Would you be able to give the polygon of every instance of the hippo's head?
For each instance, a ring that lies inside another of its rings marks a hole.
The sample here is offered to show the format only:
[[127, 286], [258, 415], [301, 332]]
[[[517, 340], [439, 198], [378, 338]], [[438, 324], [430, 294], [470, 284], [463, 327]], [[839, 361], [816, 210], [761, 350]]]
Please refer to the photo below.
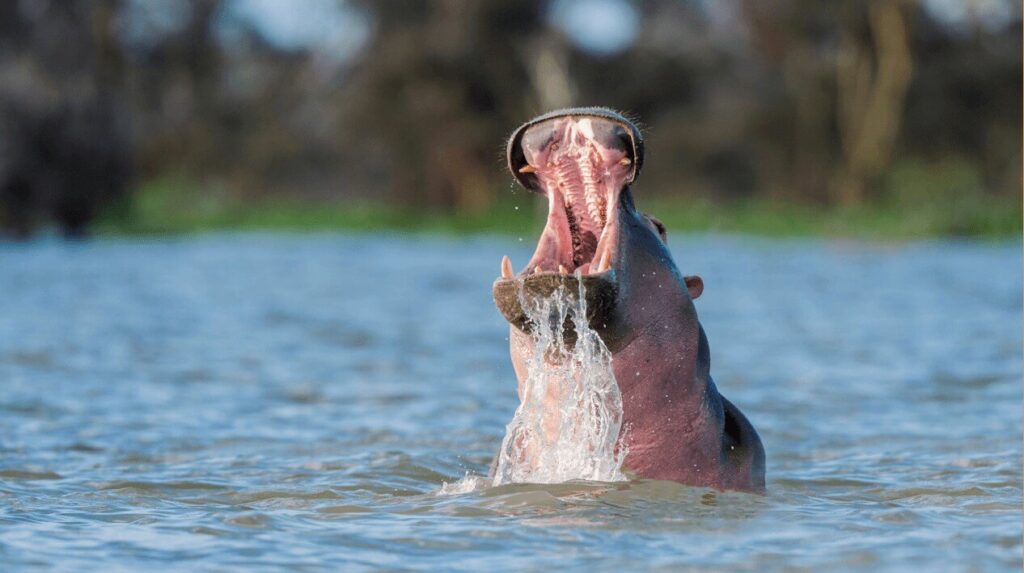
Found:
[[[508, 166], [519, 183], [529, 190], [548, 197], [549, 215], [533, 256], [524, 269], [515, 276], [507, 260], [502, 263], [502, 274], [493, 287], [495, 302], [506, 319], [519, 330], [527, 333], [532, 327], [522, 307], [523, 296], [547, 296], [563, 285], [569, 293], [579, 292], [578, 280], [583, 282], [589, 322], [612, 352], [624, 347], [640, 334], [669, 335], [691, 340], [695, 351], [700, 332], [692, 302], [704, 289], [700, 277], [683, 277], [676, 267], [665, 244], [665, 228], [658, 220], [637, 211], [631, 190], [643, 163], [644, 146], [640, 130], [622, 115], [606, 108], [576, 108], [547, 113], [521, 126], [512, 134], [507, 147]], [[572, 343], [576, 336], [567, 322], [566, 342]], [[661, 325], [671, 325], [672, 333], [652, 332]]]

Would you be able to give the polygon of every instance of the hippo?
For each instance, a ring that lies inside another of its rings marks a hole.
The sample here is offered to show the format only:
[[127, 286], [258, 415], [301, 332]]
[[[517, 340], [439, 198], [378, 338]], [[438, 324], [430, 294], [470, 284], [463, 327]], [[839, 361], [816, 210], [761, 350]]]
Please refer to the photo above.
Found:
[[[638, 128], [621, 114], [603, 107], [563, 109], [542, 115], [515, 129], [507, 144], [507, 164], [517, 182], [528, 190], [548, 197], [549, 213], [534, 254], [523, 270], [516, 275], [507, 256], [492, 290], [496, 305], [510, 325], [510, 350], [521, 393], [526, 373], [525, 353], [530, 349], [532, 324], [523, 308], [524, 296], [549, 296], [559, 288], [585, 296], [587, 320], [611, 353], [613, 370], [622, 398], [623, 427], [628, 429], [628, 450], [622, 469], [641, 478], [665, 480], [714, 489], [765, 492], [765, 451], [756, 430], [739, 409], [719, 393], [711, 377], [709, 344], [693, 303], [705, 288], [700, 276], [682, 276], [669, 252], [664, 224], [636, 209], [632, 189], [644, 160], [644, 141]], [[572, 325], [566, 322], [565, 344], [573, 344]]]

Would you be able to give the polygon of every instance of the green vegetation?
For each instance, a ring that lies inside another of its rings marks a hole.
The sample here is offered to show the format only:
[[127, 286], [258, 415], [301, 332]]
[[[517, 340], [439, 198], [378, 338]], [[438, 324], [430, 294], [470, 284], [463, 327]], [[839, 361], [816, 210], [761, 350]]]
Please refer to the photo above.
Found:
[[824, 207], [807, 203], [773, 202], [762, 198], [724, 205], [706, 201], [684, 202], [670, 200], [656, 201], [644, 206], [671, 228], [702, 231], [711, 230], [779, 236], [809, 235], [887, 239], [905, 239], [947, 236], [996, 238], [1020, 236], [1022, 231], [1022, 207], [1020, 194], [1010, 197], [987, 192], [976, 170], [964, 161], [951, 160], [933, 164], [914, 161], [899, 162], [891, 168], [880, 184], [880, 200], [854, 207]]
[[[854, 208], [823, 207], [760, 198], [728, 203], [715, 202], [705, 199], [639, 197], [641, 208], [662, 220], [674, 232], [725, 232], [777, 236], [819, 236], [906, 239], [946, 236], [967, 236], [993, 238], [1020, 236], [1022, 227], [1021, 202], [977, 191], [983, 187], [971, 171], [955, 163], [944, 168], [908, 162], [891, 171], [885, 181], [887, 201]], [[544, 201], [525, 192], [503, 193], [504, 198], [480, 213], [459, 214], [400, 207], [371, 201], [323, 202], [275, 197], [263, 199], [238, 199], [222, 188], [211, 188], [168, 177], [145, 184], [126, 202], [108, 211], [95, 228], [102, 234], [174, 234], [229, 230], [328, 231], [371, 232], [385, 230], [440, 233], [467, 233], [486, 232], [534, 235], [543, 224]]]
[[484, 212], [470, 215], [458, 215], [440, 210], [434, 211], [390, 205], [382, 201], [353, 200], [349, 201], [314, 201], [276, 196], [260, 199], [236, 197], [222, 188], [205, 186], [174, 178], [157, 179], [142, 186], [126, 200], [107, 211], [94, 227], [101, 234], [174, 234], [229, 230], [318, 231], [340, 230], [358, 232], [392, 230], [462, 233], [479, 232], [519, 232], [533, 224], [531, 197], [523, 193], [516, 196], [519, 201], [499, 201]]

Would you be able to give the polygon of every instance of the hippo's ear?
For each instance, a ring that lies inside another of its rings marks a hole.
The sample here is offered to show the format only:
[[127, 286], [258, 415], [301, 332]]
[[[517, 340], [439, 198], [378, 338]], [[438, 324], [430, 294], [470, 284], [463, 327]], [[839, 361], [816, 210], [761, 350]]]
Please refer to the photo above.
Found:
[[662, 222], [656, 218], [650, 215], [644, 214], [644, 215], [649, 221], [652, 224], [660, 238], [667, 244], [667, 233], [666, 228]]
[[692, 300], [698, 298], [702, 294], [704, 287], [703, 281], [701, 277], [696, 275], [683, 277]]

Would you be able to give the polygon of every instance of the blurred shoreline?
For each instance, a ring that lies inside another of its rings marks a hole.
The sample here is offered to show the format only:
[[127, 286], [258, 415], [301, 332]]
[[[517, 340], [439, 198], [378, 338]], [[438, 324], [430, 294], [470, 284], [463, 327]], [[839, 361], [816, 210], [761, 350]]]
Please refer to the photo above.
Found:
[[[143, 187], [102, 215], [93, 229], [97, 235], [175, 235], [201, 232], [249, 230], [296, 232], [346, 231], [351, 232], [396, 231], [459, 234], [491, 233], [518, 235], [531, 241], [543, 226], [547, 205], [540, 198], [520, 190], [496, 192], [497, 199], [484, 209], [459, 213], [440, 208], [429, 210], [370, 200], [316, 200], [270, 196], [259, 199], [237, 196], [225, 189], [171, 180], [163, 180]], [[721, 232], [773, 237], [815, 237], [902, 240], [951, 237], [998, 239], [1020, 238], [1022, 231], [1022, 209], [1020, 201], [978, 192], [891, 202], [846, 207], [810, 204], [760, 198], [726, 202], [697, 197], [645, 197], [639, 189], [638, 208], [657, 217], [673, 232]]]

